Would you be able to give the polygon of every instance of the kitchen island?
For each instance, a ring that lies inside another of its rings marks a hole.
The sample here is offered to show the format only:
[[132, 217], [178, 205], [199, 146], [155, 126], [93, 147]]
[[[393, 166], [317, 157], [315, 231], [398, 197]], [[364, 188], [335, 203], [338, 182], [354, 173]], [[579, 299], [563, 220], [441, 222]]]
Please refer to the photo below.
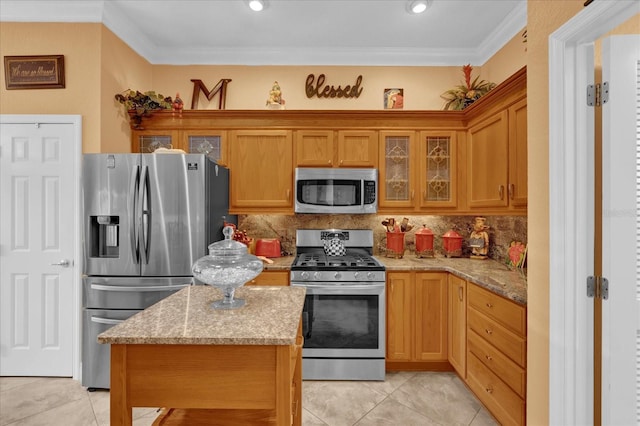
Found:
[[111, 344], [111, 425], [132, 425], [132, 407], [164, 407], [162, 425], [180, 424], [180, 418], [190, 425], [205, 424], [250, 424], [299, 425], [301, 421], [301, 350], [302, 342], [300, 322], [305, 293], [305, 289], [292, 287], [240, 287], [235, 296], [246, 300], [246, 306], [233, 310], [215, 310], [210, 307], [211, 302], [223, 298], [220, 291], [210, 286], [189, 286], [98, 336], [99, 343]]

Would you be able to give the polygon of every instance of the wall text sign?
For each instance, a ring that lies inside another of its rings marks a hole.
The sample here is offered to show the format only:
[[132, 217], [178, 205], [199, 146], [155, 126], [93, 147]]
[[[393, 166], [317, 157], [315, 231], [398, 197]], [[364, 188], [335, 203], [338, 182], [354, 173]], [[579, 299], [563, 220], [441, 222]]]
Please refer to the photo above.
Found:
[[325, 85], [325, 80], [326, 78], [324, 74], [320, 74], [316, 80], [314, 74], [308, 74], [305, 85], [306, 94], [307, 98], [311, 98], [315, 96], [319, 98], [358, 98], [362, 92], [363, 88], [361, 87], [362, 79], [362, 75], [358, 76], [354, 85], [346, 85], [345, 87], [329, 85]]

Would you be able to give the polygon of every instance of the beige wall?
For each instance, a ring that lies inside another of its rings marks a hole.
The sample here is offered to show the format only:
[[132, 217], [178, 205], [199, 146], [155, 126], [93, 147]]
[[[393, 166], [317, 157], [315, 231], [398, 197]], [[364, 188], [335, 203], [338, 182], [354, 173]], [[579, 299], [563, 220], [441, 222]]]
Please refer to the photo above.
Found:
[[83, 142], [85, 149], [97, 150], [100, 140], [100, 113], [103, 103], [100, 92], [100, 56], [101, 24], [67, 24], [49, 23], [29, 24], [1, 22], [0, 27], [0, 55], [43, 55], [64, 54], [64, 59], [66, 87], [64, 89], [6, 90], [4, 67], [0, 80], [0, 114], [82, 114], [83, 126]]
[[503, 82], [526, 64], [527, 54], [527, 43], [522, 42], [526, 40], [521, 36], [525, 29], [523, 28], [507, 43], [487, 61], [482, 66], [482, 70], [481, 79], [497, 83]]
[[549, 204], [548, 177], [549, 173], [548, 148], [549, 123], [548, 116], [548, 36], [581, 10], [584, 4], [583, 0], [553, 1], [553, 7], [549, 7], [551, 2], [544, 0], [528, 0], [527, 42], [528, 104], [528, 169], [529, 173], [528, 216], [529, 233], [528, 238], [528, 304], [527, 413], [527, 423], [531, 425], [548, 425], [549, 411], [549, 262]]
[[145, 91], [154, 89], [152, 82], [153, 68], [151, 64], [141, 57], [107, 28], [102, 26], [101, 61], [100, 65], [102, 74], [101, 83], [101, 103], [102, 111], [100, 117], [100, 126], [101, 130], [99, 152], [131, 152], [129, 120], [123, 105], [115, 100], [115, 94], [130, 88]]
[[[179, 92], [188, 109], [191, 105], [193, 85], [190, 79], [201, 79], [210, 90], [221, 78], [230, 78], [226, 103], [226, 109], [264, 109], [268, 93], [274, 81], [278, 81], [282, 89], [287, 109], [383, 110], [383, 89], [388, 88], [404, 88], [404, 110], [439, 110], [445, 105], [439, 94], [463, 81], [462, 67], [405, 67], [277, 66], [183, 66], [151, 65], [101, 24], [51, 23], [4, 23], [0, 24], [0, 54], [6, 55], [65, 54], [66, 89], [28, 90], [5, 90], [3, 72], [0, 91], [0, 114], [81, 114], [83, 118], [83, 152], [130, 152], [130, 147], [128, 122], [121, 105], [114, 100], [114, 95], [127, 89], [146, 91], [151, 90], [173, 97]], [[521, 38], [519, 34], [486, 64], [494, 77], [490, 78], [483, 73], [483, 67], [476, 67], [472, 76], [499, 83], [526, 64], [521, 47]], [[354, 85], [359, 74], [363, 76], [361, 97], [352, 99], [330, 99], [306, 98], [305, 81], [308, 74], [325, 74], [327, 85]], [[217, 109], [217, 97], [210, 102], [202, 95], [198, 101], [198, 109]]]

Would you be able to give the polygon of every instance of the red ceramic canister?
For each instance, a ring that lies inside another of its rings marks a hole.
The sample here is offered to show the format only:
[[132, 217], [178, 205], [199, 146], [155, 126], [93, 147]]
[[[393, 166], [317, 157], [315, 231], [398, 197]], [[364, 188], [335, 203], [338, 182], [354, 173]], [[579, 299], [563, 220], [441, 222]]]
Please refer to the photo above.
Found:
[[453, 230], [448, 230], [443, 236], [443, 245], [444, 255], [447, 257], [460, 257], [462, 254], [462, 238], [457, 232]]
[[405, 248], [404, 243], [404, 239], [405, 233], [401, 232], [386, 232], [386, 257], [392, 257], [401, 258], [403, 257]]
[[434, 235], [432, 231], [423, 224], [423, 228], [415, 232], [415, 245], [416, 255], [418, 258], [429, 257], [434, 257], [434, 248], [433, 250]]

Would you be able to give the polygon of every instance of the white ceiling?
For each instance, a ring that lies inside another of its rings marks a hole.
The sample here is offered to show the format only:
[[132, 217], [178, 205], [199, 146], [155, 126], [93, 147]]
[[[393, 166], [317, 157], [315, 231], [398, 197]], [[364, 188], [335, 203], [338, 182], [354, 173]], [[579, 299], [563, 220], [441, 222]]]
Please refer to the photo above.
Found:
[[481, 65], [526, 26], [526, 0], [433, 0], [431, 7], [424, 14], [412, 15], [407, 12], [407, 0], [267, 0], [267, 7], [261, 12], [252, 12], [244, 0], [0, 0], [0, 21], [39, 22], [101, 22], [152, 64], [261, 65], [341, 65], [452, 66], [466, 64]]

